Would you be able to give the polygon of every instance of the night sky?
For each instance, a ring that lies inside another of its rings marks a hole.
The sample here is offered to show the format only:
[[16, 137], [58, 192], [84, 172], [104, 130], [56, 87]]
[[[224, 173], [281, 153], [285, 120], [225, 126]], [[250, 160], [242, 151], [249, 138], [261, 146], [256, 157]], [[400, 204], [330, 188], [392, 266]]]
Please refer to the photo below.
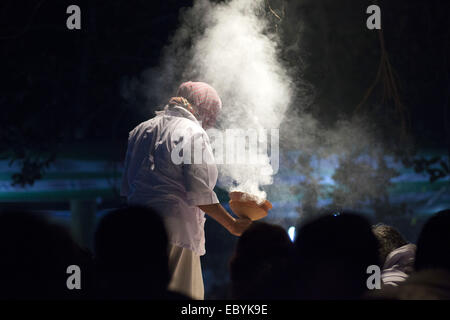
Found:
[[[124, 137], [131, 127], [147, 116], [121, 95], [121, 86], [128, 77], [138, 77], [146, 69], [158, 65], [161, 51], [179, 25], [179, 15], [183, 9], [192, 5], [192, 1], [111, 1], [105, 2], [77, 1], [82, 11], [82, 30], [67, 30], [65, 9], [73, 2], [65, 1], [2, 1], [0, 15], [1, 30], [2, 98], [0, 102], [5, 112], [1, 120], [2, 126], [8, 130], [20, 130], [20, 140], [3, 133], [0, 142], [2, 151], [17, 149], [14, 153], [22, 154], [39, 141], [41, 148], [51, 153], [78, 141], [90, 142], [97, 140], [114, 145], [112, 154], [119, 159], [123, 153]], [[411, 133], [417, 143], [426, 147], [449, 148], [448, 118], [449, 67], [448, 60], [449, 24], [445, 9], [449, 7], [447, 1], [381, 1], [383, 28], [386, 45], [400, 88], [402, 102], [406, 105], [411, 118]], [[321, 35], [312, 33], [306, 35], [305, 42], [310, 50], [310, 68], [304, 71], [306, 76], [322, 93], [318, 98], [327, 101], [314, 112], [325, 121], [333, 121], [338, 115], [331, 104], [350, 101], [353, 106], [358, 103], [376, 75], [379, 52], [376, 36], [364, 28], [365, 9], [371, 1], [344, 1], [342, 7], [330, 1], [322, 1], [320, 5], [311, 5], [307, 0], [303, 8], [288, 1], [283, 35], [284, 41], [288, 43], [292, 40], [291, 20], [301, 17], [319, 33], [324, 23], [334, 31], [327, 35], [329, 42], [327, 50], [335, 53], [332, 57], [323, 55], [323, 40], [313, 42]], [[335, 76], [348, 83], [351, 93], [341, 84]], [[144, 101], [148, 104], [160, 105], [161, 101]], [[374, 92], [375, 99], [379, 99], [381, 92]], [[295, 59], [287, 59], [287, 63], [295, 63]], [[274, 8], [282, 2], [273, 1]], [[317, 8], [325, 13], [319, 16]], [[356, 87], [359, 82], [366, 88]], [[142, 102], [136, 96], [136, 103]]]

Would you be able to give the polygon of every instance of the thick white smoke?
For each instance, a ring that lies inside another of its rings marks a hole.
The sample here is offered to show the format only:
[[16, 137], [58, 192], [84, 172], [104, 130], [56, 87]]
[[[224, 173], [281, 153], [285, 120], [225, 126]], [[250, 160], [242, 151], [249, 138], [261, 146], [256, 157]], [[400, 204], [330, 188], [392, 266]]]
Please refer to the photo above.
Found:
[[[258, 130], [261, 147], [268, 140], [269, 149], [259, 148], [257, 163], [231, 163], [224, 158], [224, 164], [220, 165], [221, 183], [231, 190], [239, 190], [257, 195], [263, 198], [267, 195], [259, 188], [272, 182], [274, 160], [270, 161], [270, 151], [274, 152], [279, 147], [270, 144], [271, 139], [270, 130], [279, 128], [291, 99], [291, 80], [278, 59], [277, 40], [275, 35], [269, 32], [265, 13], [263, 0], [235, 0], [214, 5], [206, 0], [198, 0], [190, 11], [184, 15], [190, 18], [185, 20], [192, 24], [192, 17], [199, 19], [198, 25], [203, 29], [192, 40], [191, 52], [187, 55], [189, 60], [183, 73], [184, 80], [194, 80], [207, 82], [217, 90], [223, 102], [224, 107], [219, 123], [222, 130], [233, 128]], [[195, 35], [190, 25], [191, 30], [185, 25], [178, 30], [175, 40], [182, 38], [189, 31]], [[264, 129], [268, 130], [265, 138], [260, 132]], [[229, 183], [234, 182], [234, 187]]]

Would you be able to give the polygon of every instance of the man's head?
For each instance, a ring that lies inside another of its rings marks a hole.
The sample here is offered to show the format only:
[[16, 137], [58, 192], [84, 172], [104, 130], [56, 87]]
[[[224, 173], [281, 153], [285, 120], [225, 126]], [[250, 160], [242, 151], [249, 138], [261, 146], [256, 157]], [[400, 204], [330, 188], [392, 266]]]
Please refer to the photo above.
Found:
[[295, 242], [294, 253], [293, 276], [296, 282], [297, 297], [301, 299], [311, 299], [315, 300], [330, 299], [357, 299], [367, 290], [366, 281], [368, 276], [366, 271], [369, 266], [379, 264], [378, 249], [378, 244], [367, 219], [359, 215], [344, 212], [336, 216], [327, 214], [306, 222], [299, 228]]
[[132, 298], [155, 297], [162, 294], [166, 289], [170, 279], [168, 264], [168, 238], [162, 218], [152, 209], [141, 207], [125, 207], [109, 213], [102, 218], [95, 233], [95, 243], [96, 263], [98, 270], [99, 286], [100, 294], [115, 298]]
[[439, 212], [432, 216], [425, 224], [418, 238], [415, 265], [416, 270], [418, 271], [431, 268], [438, 268], [450, 270], [450, 256], [448, 253], [450, 249], [450, 208]]
[[284, 299], [290, 297], [291, 293], [291, 283], [288, 272], [291, 253], [293, 245], [286, 231], [280, 226], [257, 221], [251, 224], [238, 240], [235, 251], [230, 261], [231, 294], [233, 299]]
[[[0, 212], [0, 250], [1, 254], [0, 265], [0, 299], [69, 299], [86, 298], [90, 293], [91, 267], [90, 255], [86, 254], [73, 240], [68, 229], [58, 224], [52, 223], [44, 214], [22, 211]], [[67, 290], [66, 281], [68, 277], [66, 271], [69, 265], [79, 265], [82, 271], [81, 284], [82, 290]]]
[[217, 117], [222, 107], [221, 99], [215, 89], [206, 83], [202, 82], [195, 82], [190, 81], [180, 84], [176, 96], [186, 98], [192, 107], [194, 115], [198, 121], [201, 121], [204, 129], [207, 129], [214, 126]]
[[372, 230], [379, 243], [379, 249], [381, 264], [384, 264], [386, 258], [390, 253], [396, 249], [405, 245], [408, 243], [403, 237], [398, 230], [388, 225], [382, 224], [378, 224], [374, 226], [373, 225]]

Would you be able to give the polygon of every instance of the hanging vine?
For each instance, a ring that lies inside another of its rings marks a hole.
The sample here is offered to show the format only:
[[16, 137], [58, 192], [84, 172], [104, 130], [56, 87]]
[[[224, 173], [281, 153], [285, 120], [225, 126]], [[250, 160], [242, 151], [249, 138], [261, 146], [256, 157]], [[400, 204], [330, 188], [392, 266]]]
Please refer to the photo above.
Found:
[[382, 85], [382, 96], [381, 103], [384, 104], [392, 101], [395, 113], [398, 115], [400, 121], [401, 131], [401, 139], [406, 138], [410, 127], [410, 115], [408, 110], [402, 101], [399, 91], [396, 74], [391, 64], [387, 50], [386, 51], [383, 29], [378, 29], [378, 36], [381, 54], [380, 55], [380, 59], [376, 76], [374, 80], [365, 93], [360, 103], [356, 106], [355, 113], [361, 111], [363, 107], [374, 90], [378, 85]]

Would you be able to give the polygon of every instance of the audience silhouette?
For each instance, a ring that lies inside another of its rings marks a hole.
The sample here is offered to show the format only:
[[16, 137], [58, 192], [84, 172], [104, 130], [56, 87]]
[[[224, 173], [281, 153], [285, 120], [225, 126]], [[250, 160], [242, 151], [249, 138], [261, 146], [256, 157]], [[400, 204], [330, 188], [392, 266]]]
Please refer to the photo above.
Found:
[[233, 299], [287, 299], [291, 297], [291, 282], [288, 274], [290, 257], [292, 248], [292, 244], [286, 232], [282, 227], [262, 222], [254, 222], [241, 236], [238, 240], [234, 254], [230, 261], [231, 295]]
[[[69, 231], [60, 225], [51, 223], [41, 214], [29, 212], [11, 212], [0, 213], [0, 299], [70, 299], [89, 298], [91, 293], [92, 269], [92, 262], [90, 254], [82, 249], [73, 241]], [[80, 281], [81, 289], [68, 289], [66, 282], [69, 275], [66, 269], [71, 265], [77, 265], [83, 272]]]
[[324, 215], [306, 223], [299, 228], [294, 248], [295, 249], [292, 273], [296, 283], [296, 299], [324, 300], [347, 299], [359, 299], [367, 289], [367, 268], [371, 265], [379, 265], [378, 244], [368, 221], [363, 217], [350, 213], [344, 213], [337, 215]]
[[[417, 247], [405, 240], [399, 231], [389, 225], [379, 224], [371, 227], [367, 219], [360, 215], [349, 212], [338, 214], [320, 214], [316, 218], [303, 222], [298, 228], [295, 243], [291, 242], [285, 230], [280, 226], [262, 222], [254, 222], [239, 238], [230, 261], [231, 298], [241, 300], [289, 300], [293, 299], [312, 300], [373, 299], [450, 299], [450, 228], [450, 210], [443, 210], [428, 218], [418, 238]], [[191, 298], [168, 290], [170, 278], [168, 263], [168, 238], [162, 218], [153, 209], [140, 207], [124, 207], [106, 214], [99, 223], [95, 235], [94, 256], [77, 245], [66, 228], [50, 221], [41, 213], [18, 211], [0, 212], [0, 299], [18, 300], [79, 299], [135, 299], [186, 300]], [[383, 286], [381, 290], [367, 291], [368, 267], [374, 265], [381, 266]], [[70, 273], [66, 270], [73, 264], [81, 269], [81, 287], [77, 289], [69, 288], [67, 283]]]
[[407, 242], [399, 231], [393, 227], [383, 224], [379, 224], [373, 227], [373, 231], [379, 243], [380, 262], [382, 269], [382, 279], [383, 285], [397, 286], [408, 278], [409, 275], [414, 271], [414, 267], [416, 248], [414, 244]]
[[159, 215], [151, 209], [140, 207], [125, 207], [106, 214], [99, 223], [95, 236], [95, 242], [96, 290], [98, 298], [107, 299], [187, 299], [187, 297], [168, 292], [167, 288], [170, 278], [168, 264], [168, 238], [163, 221]]
[[419, 236], [417, 243], [417, 250], [415, 260], [415, 267], [416, 271], [403, 283], [395, 290], [386, 290], [382, 292], [381, 298], [408, 300], [450, 300], [450, 256], [448, 253], [450, 250], [450, 210], [445, 210], [437, 213], [430, 218], [425, 224]]

